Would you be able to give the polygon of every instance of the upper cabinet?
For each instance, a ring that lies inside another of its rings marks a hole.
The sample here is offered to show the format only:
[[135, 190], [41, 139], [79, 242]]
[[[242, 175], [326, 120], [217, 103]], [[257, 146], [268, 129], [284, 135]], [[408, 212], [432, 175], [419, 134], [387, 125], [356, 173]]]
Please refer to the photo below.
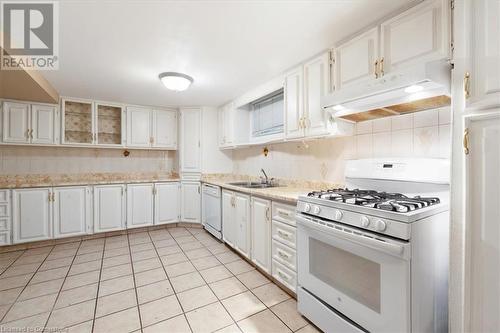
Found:
[[124, 138], [125, 128], [125, 113], [123, 107], [118, 105], [95, 103], [95, 118], [96, 124], [95, 128], [96, 136], [96, 143], [100, 145], [123, 145], [125, 137]]
[[290, 139], [302, 137], [304, 136], [304, 123], [303, 118], [304, 114], [303, 101], [303, 69], [301, 65], [285, 75], [284, 86], [285, 91], [284, 98], [284, 105], [286, 117], [285, 132], [286, 130], [286, 138]]
[[180, 114], [181, 118], [180, 123], [180, 161], [179, 166], [182, 173], [201, 173], [201, 131], [202, 113], [200, 108], [182, 108]]
[[178, 137], [177, 128], [177, 110], [153, 110], [152, 117], [153, 141], [152, 146], [156, 148], [164, 148], [177, 149], [177, 135]]
[[151, 129], [151, 118], [152, 111], [151, 109], [135, 107], [127, 107], [127, 145], [134, 147], [148, 147], [152, 144]]
[[163, 109], [161, 110], [137, 107], [127, 107], [127, 147], [147, 147], [156, 148], [177, 149], [177, 111], [170, 109]]
[[62, 144], [87, 145], [95, 144], [96, 134], [94, 130], [94, 110], [93, 103], [89, 101], [77, 100], [69, 100], [63, 99], [61, 104], [62, 108]]
[[219, 146], [223, 148], [231, 146], [234, 144], [234, 131], [235, 127], [234, 118], [235, 111], [233, 101], [221, 107], [218, 112], [219, 130]]

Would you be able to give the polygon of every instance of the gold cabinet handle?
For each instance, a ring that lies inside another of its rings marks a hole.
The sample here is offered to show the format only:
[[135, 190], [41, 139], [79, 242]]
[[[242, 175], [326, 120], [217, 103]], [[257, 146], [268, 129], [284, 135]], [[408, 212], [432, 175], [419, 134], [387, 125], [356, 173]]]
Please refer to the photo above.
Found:
[[465, 98], [468, 99], [470, 96], [471, 95], [470, 90], [470, 73], [468, 72], [466, 72], [464, 76], [464, 78], [463, 82]]
[[464, 152], [467, 156], [468, 155], [470, 151], [469, 150], [469, 130], [467, 127], [464, 131], [463, 140], [463, 144]]
[[375, 78], [378, 78], [379, 77], [378, 70], [378, 65], [379, 63], [377, 59], [374, 64], [374, 70]]
[[288, 255], [282, 251], [279, 250], [277, 251], [279, 256], [286, 259], [289, 259], [289, 255]]
[[28, 138], [29, 140], [30, 136], [30, 129], [27, 129], [26, 134], [26, 138]]
[[384, 76], [385, 75], [384, 68], [384, 60], [383, 56], [380, 60], [379, 65], [380, 65], [379, 76], [380, 77]]

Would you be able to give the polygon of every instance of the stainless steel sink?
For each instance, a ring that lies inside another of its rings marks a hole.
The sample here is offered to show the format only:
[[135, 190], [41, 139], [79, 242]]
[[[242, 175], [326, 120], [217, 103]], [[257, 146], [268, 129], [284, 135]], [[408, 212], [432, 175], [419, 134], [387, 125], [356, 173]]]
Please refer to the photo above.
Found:
[[247, 188], [265, 188], [278, 187], [279, 185], [271, 183], [251, 182], [232, 182], [234, 183], [229, 183], [230, 185], [242, 187]]

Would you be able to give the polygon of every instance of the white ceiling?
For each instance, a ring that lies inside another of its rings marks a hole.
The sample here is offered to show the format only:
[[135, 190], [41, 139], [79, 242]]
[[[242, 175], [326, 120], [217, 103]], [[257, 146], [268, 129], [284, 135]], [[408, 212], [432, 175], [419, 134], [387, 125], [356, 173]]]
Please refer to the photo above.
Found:
[[[407, 0], [251, 1], [87, 1], [60, 1], [60, 67], [58, 71], [44, 72], [45, 76], [63, 96], [97, 99], [127, 103], [162, 106], [178, 106], [197, 105], [218, 106], [236, 97], [246, 91], [276, 76], [285, 70], [331, 46], [337, 41], [350, 35], [412, 1]], [[170, 92], [163, 87], [157, 76], [162, 71], [179, 71], [194, 77], [194, 85], [187, 91], [180, 93]]]

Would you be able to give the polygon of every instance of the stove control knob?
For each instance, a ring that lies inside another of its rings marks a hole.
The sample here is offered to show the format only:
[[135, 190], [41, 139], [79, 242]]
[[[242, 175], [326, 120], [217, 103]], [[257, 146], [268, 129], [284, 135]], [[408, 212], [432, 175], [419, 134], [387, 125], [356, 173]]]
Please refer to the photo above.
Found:
[[319, 214], [321, 210], [322, 209], [318, 206], [315, 206], [313, 212], [315, 214]]
[[375, 223], [375, 229], [378, 231], [384, 231], [386, 228], [386, 223], [382, 220], [377, 220]]
[[307, 204], [307, 202], [304, 206], [304, 212], [310, 212], [311, 208], [310, 204]]
[[342, 219], [343, 215], [343, 214], [340, 210], [336, 210], [335, 213], [335, 220], [340, 221]]
[[366, 216], [361, 216], [360, 220], [361, 222], [361, 226], [364, 227], [368, 227], [370, 223], [370, 221], [368, 217]]

